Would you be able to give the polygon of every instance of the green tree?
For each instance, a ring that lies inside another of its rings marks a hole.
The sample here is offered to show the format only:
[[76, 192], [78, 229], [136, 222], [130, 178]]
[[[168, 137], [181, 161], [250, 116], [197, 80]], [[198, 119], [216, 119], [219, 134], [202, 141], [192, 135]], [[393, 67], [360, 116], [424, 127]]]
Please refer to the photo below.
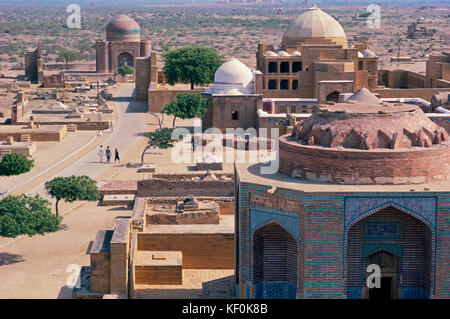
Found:
[[82, 54], [79, 52], [66, 49], [61, 49], [58, 54], [57, 59], [58, 62], [65, 62], [66, 64], [66, 68], [69, 69], [69, 63], [72, 62], [82, 60], [83, 58]]
[[150, 148], [152, 147], [156, 147], [160, 149], [165, 149], [173, 147], [173, 144], [171, 143], [172, 139], [172, 134], [174, 130], [175, 129], [169, 128], [162, 128], [164, 129], [157, 130], [153, 132], [149, 132], [144, 134], [144, 136], [148, 138], [147, 146], [144, 150], [141, 155], [141, 164], [143, 164], [145, 152]]
[[169, 84], [174, 85], [176, 82], [191, 83], [191, 90], [193, 90], [195, 85], [206, 85], [213, 82], [215, 71], [222, 65], [222, 59], [219, 55], [216, 50], [202, 46], [188, 46], [186, 47], [170, 50], [163, 55], [165, 61], [165, 65], [163, 69], [167, 80]]
[[28, 172], [32, 169], [34, 165], [34, 159], [28, 159], [25, 155], [13, 153], [4, 155], [0, 163], [0, 175], [6, 176], [17, 175]]
[[34, 197], [23, 194], [18, 196], [8, 196], [0, 201], [0, 236], [13, 237], [25, 234], [32, 236], [36, 234], [43, 234], [49, 232], [53, 232], [57, 231], [61, 222], [62, 218], [52, 214], [50, 202], [42, 198], [38, 194]]
[[56, 199], [56, 217], [59, 213], [58, 207], [59, 201], [63, 199], [67, 202], [73, 202], [77, 200], [82, 200], [95, 201], [100, 199], [100, 193], [96, 185], [96, 181], [87, 176], [77, 176], [73, 175], [68, 177], [57, 177], [52, 180], [45, 183], [45, 187], [49, 195]]
[[206, 108], [207, 102], [200, 94], [184, 93], [179, 93], [173, 101], [165, 105], [161, 111], [162, 113], [174, 116], [173, 123], [173, 127], [175, 127], [176, 118], [189, 119], [197, 117], [203, 117], [206, 113]]
[[134, 71], [133, 67], [130, 66], [126, 64], [125, 64], [121, 66], [120, 66], [118, 70], [118, 73], [122, 75], [123, 76], [127, 75], [128, 74], [133, 74], [134, 72]]

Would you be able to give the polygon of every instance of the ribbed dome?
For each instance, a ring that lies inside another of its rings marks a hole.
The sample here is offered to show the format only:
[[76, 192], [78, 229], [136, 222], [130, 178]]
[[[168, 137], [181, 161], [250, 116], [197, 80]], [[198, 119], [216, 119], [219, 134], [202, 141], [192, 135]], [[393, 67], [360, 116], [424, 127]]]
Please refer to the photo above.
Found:
[[362, 53], [364, 57], [376, 57], [376, 54], [372, 51], [368, 49], [367, 49], [362, 52]]
[[315, 6], [298, 16], [296, 20], [288, 27], [283, 36], [283, 43], [288, 46], [294, 43], [300, 43], [304, 42], [309, 43], [325, 43], [330, 42], [341, 45], [345, 48], [349, 47], [343, 27], [335, 19]]
[[136, 21], [129, 17], [124, 15], [120, 15], [120, 16], [116, 18], [109, 22], [106, 28], [106, 37], [107, 41], [140, 41], [140, 27]]
[[230, 94], [234, 95], [239, 94], [254, 94], [253, 72], [244, 64], [238, 60], [234, 58], [223, 64], [216, 72], [215, 75], [214, 86], [210, 90], [206, 90], [210, 93], [217, 94]]
[[366, 103], [380, 103], [380, 101], [377, 96], [376, 96], [366, 88], [363, 87], [357, 91], [351, 96], [346, 100], [346, 102], [353, 101], [353, 102]]

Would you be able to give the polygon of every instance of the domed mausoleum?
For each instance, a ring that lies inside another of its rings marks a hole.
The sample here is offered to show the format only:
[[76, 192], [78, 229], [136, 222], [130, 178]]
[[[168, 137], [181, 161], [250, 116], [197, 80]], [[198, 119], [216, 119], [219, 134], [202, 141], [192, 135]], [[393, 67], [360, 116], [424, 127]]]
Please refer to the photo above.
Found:
[[340, 24], [331, 16], [314, 5], [296, 18], [292, 24], [288, 26], [287, 30], [283, 33], [282, 44], [284, 48], [295, 48], [300, 44], [312, 44], [316, 43], [321, 44], [327, 43], [340, 45], [343, 49], [348, 47], [346, 35], [344, 30]]
[[[353, 97], [353, 102], [325, 105], [317, 112], [297, 122], [291, 133], [280, 136], [278, 149], [270, 163], [235, 163], [236, 176], [235, 277], [240, 298], [357, 299], [421, 299], [450, 297], [450, 262], [448, 252], [450, 240], [450, 145], [448, 133], [433, 122], [416, 105], [398, 104], [389, 105], [373, 102], [357, 102], [370, 96], [363, 90]], [[367, 267], [374, 264], [380, 268], [380, 285], [377, 289], [367, 286], [367, 278], [374, 272]]]
[[357, 43], [349, 49], [345, 31], [339, 22], [330, 15], [314, 5], [298, 16], [286, 29], [281, 39], [281, 46], [259, 43], [257, 55], [257, 69], [263, 73], [263, 93], [265, 98], [317, 98], [320, 104], [329, 101], [338, 102], [340, 93], [352, 93], [363, 87], [370, 89], [376, 89], [378, 81], [378, 57], [368, 49], [367, 43]]
[[283, 173], [313, 181], [330, 182], [349, 184], [414, 184], [429, 183], [450, 180], [450, 145], [448, 135], [444, 128], [438, 126], [427, 117], [420, 108], [414, 105], [387, 106], [378, 104], [339, 104], [328, 106], [331, 110], [321, 111], [297, 123], [291, 135], [280, 137], [280, 169]]
[[135, 20], [125, 15], [120, 15], [109, 22], [106, 27], [106, 41], [102, 40], [96, 40], [96, 55], [97, 73], [114, 73], [124, 64], [134, 67], [136, 66], [136, 58], [150, 56], [151, 50], [151, 41], [140, 41], [140, 26]]
[[136, 21], [132, 19], [125, 15], [121, 15], [109, 22], [106, 28], [106, 41], [140, 41], [140, 27]]
[[212, 127], [220, 129], [225, 132], [227, 128], [256, 128], [257, 109], [262, 107], [262, 99], [261, 90], [262, 80], [260, 72], [253, 72], [244, 64], [238, 60], [233, 58], [225, 63], [215, 71], [214, 85], [201, 94], [208, 100], [207, 113], [202, 119], [202, 125], [204, 129]]

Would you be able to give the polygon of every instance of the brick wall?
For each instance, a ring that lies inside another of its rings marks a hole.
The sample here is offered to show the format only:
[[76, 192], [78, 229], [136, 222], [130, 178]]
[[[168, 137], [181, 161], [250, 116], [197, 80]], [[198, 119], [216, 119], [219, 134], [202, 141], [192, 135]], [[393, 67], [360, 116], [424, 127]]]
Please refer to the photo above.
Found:
[[[347, 298], [347, 292], [344, 268], [345, 240], [344, 236], [345, 225], [349, 222], [352, 211], [345, 205], [349, 197], [359, 198], [364, 201], [381, 198], [387, 202], [408, 203], [424, 216], [436, 216], [436, 237], [432, 247], [432, 255], [431, 262], [436, 270], [430, 277], [435, 284], [435, 291], [430, 293], [432, 298], [450, 298], [450, 193], [443, 192], [439, 193], [421, 192], [409, 193], [389, 193], [381, 191], [373, 192], [332, 193], [328, 192], [310, 193], [289, 189], [278, 188], [276, 194], [278, 202], [280, 197], [298, 202], [299, 208], [289, 214], [299, 217], [300, 248], [299, 259], [299, 290], [296, 298]], [[251, 249], [250, 211], [253, 207], [250, 200], [251, 194], [258, 194], [270, 197], [266, 191], [273, 186], [254, 184], [240, 180], [239, 185], [239, 214], [238, 225], [239, 245], [237, 251], [239, 281], [241, 285], [242, 297], [251, 296], [251, 290], [245, 289], [251, 287], [251, 274], [252, 270]], [[275, 221], [280, 213], [286, 213], [282, 209], [258, 207], [259, 211], [272, 212]], [[407, 245], [406, 254], [410, 248], [412, 256], [418, 252], [414, 248], [415, 244], [409, 241]], [[364, 204], [360, 208], [361, 215], [371, 208]], [[428, 232], [424, 232], [424, 241], [433, 241]], [[407, 220], [409, 215], [401, 214], [402, 218]], [[424, 203], [432, 203], [435, 196], [436, 200], [434, 205]], [[432, 224], [432, 217], [427, 217]], [[419, 223], [422, 228], [425, 223]], [[356, 298], [362, 298], [361, 293]]]
[[165, 233], [161, 234], [155, 233], [137, 233], [137, 249], [151, 251], [182, 251], [183, 261], [183, 269], [234, 269], [234, 233], [212, 233], [208, 234], [196, 233], [179, 233], [169, 234]]
[[[310, 180], [326, 182], [334, 182], [348, 184], [407, 184], [428, 183], [448, 180], [450, 176], [448, 169], [450, 152], [450, 148], [434, 147], [416, 150], [398, 151], [385, 150], [376, 152], [366, 152], [358, 150], [336, 150], [304, 146], [286, 139], [286, 135], [280, 138], [280, 171], [290, 176], [295, 175]], [[427, 161], [422, 160], [427, 157]]]
[[128, 271], [130, 236], [130, 224], [129, 219], [121, 218], [117, 222], [110, 244], [111, 262], [111, 288], [110, 292], [113, 294], [123, 294], [127, 295], [128, 291]]
[[433, 95], [440, 92], [445, 92], [449, 89], [441, 88], [436, 88], [414, 89], [394, 89], [388, 88], [390, 89], [372, 89], [371, 92], [375, 94], [378, 94], [380, 98], [420, 98], [427, 101], [431, 101]]
[[182, 90], [178, 89], [167, 89], [160, 88], [156, 89], [149, 89], [148, 94], [148, 111], [158, 113], [160, 113], [162, 108], [167, 104], [173, 101], [177, 94], [184, 93], [200, 93], [206, 90], [203, 88], [195, 88], [194, 90], [186, 89]]
[[220, 196], [225, 197], [230, 196], [234, 196], [234, 183], [231, 181], [171, 181], [159, 179], [146, 180], [138, 181], [138, 186], [137, 197], [167, 197], [186, 196], [191, 194], [195, 196], [205, 196], [216, 197]]

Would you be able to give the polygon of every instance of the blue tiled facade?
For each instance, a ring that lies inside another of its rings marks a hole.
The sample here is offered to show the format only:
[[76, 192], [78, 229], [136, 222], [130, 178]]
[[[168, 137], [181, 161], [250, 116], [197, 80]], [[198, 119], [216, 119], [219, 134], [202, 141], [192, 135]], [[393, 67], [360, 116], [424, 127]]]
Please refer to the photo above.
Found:
[[[239, 190], [238, 201], [239, 213], [238, 217], [239, 247], [238, 262], [239, 282], [243, 284], [246, 298], [263, 297], [265, 289], [263, 283], [252, 286], [252, 234], [255, 229], [272, 221], [278, 223], [298, 240], [299, 246], [298, 276], [299, 280], [295, 298], [338, 298], [359, 299], [363, 297], [362, 287], [350, 287], [347, 282], [346, 269], [347, 232], [353, 225], [387, 208], [394, 208], [398, 211], [413, 217], [420, 225], [429, 230], [430, 252], [429, 258], [431, 273], [426, 275], [430, 277], [429, 293], [422, 287], [404, 287], [400, 284], [402, 298], [450, 298], [450, 192], [387, 193], [382, 192], [364, 193], [325, 192], [315, 193], [279, 188], [273, 196], [266, 191], [273, 186], [249, 183], [237, 180]], [[362, 254], [361, 263], [366, 256], [380, 250], [389, 252], [401, 259], [403, 255], [404, 245], [401, 240], [403, 225], [396, 220], [384, 222], [373, 222], [367, 226], [369, 230], [361, 247]], [[265, 207], [261, 204], [251, 203], [252, 195], [259, 195], [271, 198], [284, 199], [298, 204], [296, 209], [288, 210], [284, 207]], [[277, 297], [284, 288], [267, 288]], [[408, 272], [402, 277], [408, 280]]]

